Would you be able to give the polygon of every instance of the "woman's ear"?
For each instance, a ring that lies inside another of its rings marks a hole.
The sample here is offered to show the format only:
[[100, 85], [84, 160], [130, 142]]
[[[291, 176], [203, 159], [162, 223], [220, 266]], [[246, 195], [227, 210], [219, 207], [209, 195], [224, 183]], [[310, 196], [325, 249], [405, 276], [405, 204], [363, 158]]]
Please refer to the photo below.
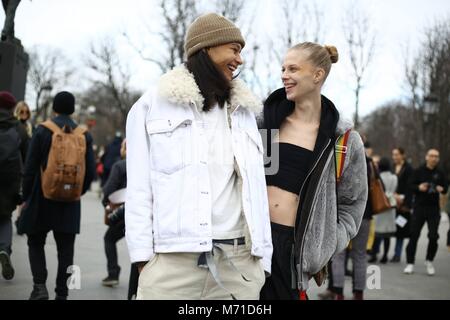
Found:
[[321, 68], [318, 68], [315, 73], [314, 76], [314, 83], [317, 84], [323, 81], [325, 75], [325, 71]]

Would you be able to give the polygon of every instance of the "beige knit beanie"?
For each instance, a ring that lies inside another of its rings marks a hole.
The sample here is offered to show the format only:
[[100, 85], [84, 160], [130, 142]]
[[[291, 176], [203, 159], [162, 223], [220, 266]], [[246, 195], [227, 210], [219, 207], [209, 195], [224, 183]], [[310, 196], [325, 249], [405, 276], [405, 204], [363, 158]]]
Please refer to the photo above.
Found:
[[211, 47], [233, 42], [241, 43], [242, 49], [245, 45], [245, 42], [239, 29], [230, 21], [224, 17], [213, 13], [212, 13], [199, 16], [188, 28], [184, 47], [186, 56], [188, 58], [203, 48]]

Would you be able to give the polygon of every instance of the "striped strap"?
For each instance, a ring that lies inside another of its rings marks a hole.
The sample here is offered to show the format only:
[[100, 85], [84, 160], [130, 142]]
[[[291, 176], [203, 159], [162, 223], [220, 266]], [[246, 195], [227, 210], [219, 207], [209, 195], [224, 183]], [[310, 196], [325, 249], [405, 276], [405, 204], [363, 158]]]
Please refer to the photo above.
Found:
[[351, 130], [347, 130], [345, 133], [338, 138], [335, 146], [336, 172], [336, 179], [337, 183], [339, 183], [341, 178], [344, 166], [345, 160], [345, 156], [347, 152], [347, 144], [349, 135]]

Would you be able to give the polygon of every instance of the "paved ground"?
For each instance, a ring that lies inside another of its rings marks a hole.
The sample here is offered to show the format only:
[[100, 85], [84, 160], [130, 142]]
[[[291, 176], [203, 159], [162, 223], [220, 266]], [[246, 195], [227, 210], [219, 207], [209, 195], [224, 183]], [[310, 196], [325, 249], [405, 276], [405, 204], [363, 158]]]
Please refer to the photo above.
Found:
[[[76, 237], [75, 264], [79, 266], [81, 271], [81, 288], [70, 292], [70, 299], [84, 299], [88, 300], [105, 299], [119, 300], [126, 299], [127, 294], [129, 270], [130, 268], [125, 240], [121, 240], [118, 244], [119, 260], [122, 268], [120, 286], [113, 288], [101, 287], [101, 279], [106, 276], [106, 261], [103, 244], [103, 236], [107, 228], [103, 223], [103, 212], [97, 192], [90, 192], [82, 198], [82, 210], [81, 233]], [[423, 264], [427, 242], [425, 226], [420, 239], [417, 256], [416, 271], [414, 275], [404, 275], [402, 271], [404, 267], [404, 261], [399, 264], [374, 265], [380, 267], [381, 283], [381, 289], [366, 290], [365, 297], [372, 300], [386, 299], [443, 299], [450, 300], [450, 254], [446, 246], [446, 234], [450, 224], [444, 214], [439, 230], [440, 235], [438, 252], [435, 261], [436, 275], [432, 277], [426, 275], [425, 268]], [[13, 254], [12, 259], [16, 272], [13, 280], [7, 281], [0, 277], [0, 300], [9, 299], [28, 299], [32, 286], [32, 281], [27, 253], [26, 237], [15, 234], [13, 241]], [[50, 233], [47, 239], [46, 251], [48, 274], [47, 286], [50, 293], [50, 298], [54, 297], [53, 289], [56, 277], [56, 246], [53, 238]], [[326, 288], [319, 288], [311, 281], [310, 297], [317, 300], [317, 294]], [[345, 295], [351, 298], [351, 281], [348, 277], [346, 281]]]

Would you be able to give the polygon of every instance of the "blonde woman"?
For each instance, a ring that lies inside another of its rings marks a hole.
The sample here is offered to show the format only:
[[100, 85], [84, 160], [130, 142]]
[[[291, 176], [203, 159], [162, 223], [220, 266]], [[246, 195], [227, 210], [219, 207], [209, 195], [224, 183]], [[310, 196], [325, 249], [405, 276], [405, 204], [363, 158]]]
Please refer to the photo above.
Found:
[[33, 127], [31, 123], [29, 121], [31, 116], [31, 112], [29, 107], [27, 103], [23, 101], [19, 101], [16, 106], [15, 111], [15, 115], [16, 117], [25, 128], [29, 137], [31, 138], [33, 131]]
[[357, 131], [349, 131], [344, 165], [340, 182], [336, 183], [335, 146], [338, 138], [353, 127], [351, 123], [340, 118], [339, 113], [333, 102], [321, 94], [322, 87], [330, 71], [332, 63], [339, 61], [336, 47], [306, 42], [297, 45], [288, 50], [284, 58], [281, 77], [284, 87], [273, 92], [266, 101], [264, 108], [264, 127], [269, 130], [279, 130], [269, 145], [279, 150], [279, 170], [275, 175], [266, 175], [273, 244], [272, 275], [267, 280], [261, 294], [262, 299], [305, 299], [309, 279], [315, 275], [319, 283], [324, 276], [324, 268], [332, 257], [346, 248], [348, 243], [358, 232], [366, 204], [367, 190], [366, 162], [363, 144]]

